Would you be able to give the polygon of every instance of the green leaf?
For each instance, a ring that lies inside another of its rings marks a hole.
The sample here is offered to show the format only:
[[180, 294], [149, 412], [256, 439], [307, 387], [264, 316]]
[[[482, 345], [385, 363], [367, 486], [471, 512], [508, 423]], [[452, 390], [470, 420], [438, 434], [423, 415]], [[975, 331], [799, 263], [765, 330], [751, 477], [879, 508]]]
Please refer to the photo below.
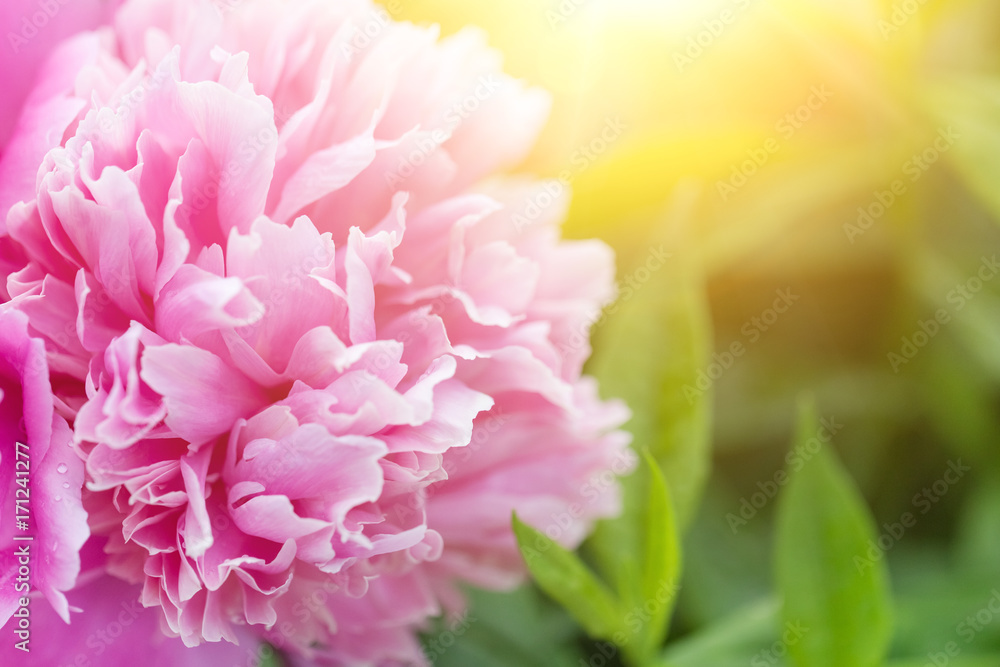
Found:
[[666, 634], [667, 622], [675, 600], [680, 567], [680, 553], [673, 507], [667, 486], [656, 462], [648, 452], [644, 452], [644, 472], [648, 480], [648, 496], [639, 508], [639, 537], [638, 562], [631, 554], [625, 566], [631, 575], [621, 578], [627, 587], [619, 592], [625, 606], [586, 566], [576, 555], [563, 549], [546, 536], [514, 517], [513, 523], [519, 546], [531, 572], [543, 590], [565, 607], [595, 639], [610, 639], [620, 644], [630, 664], [642, 665], [661, 646]]
[[642, 622], [639, 627], [637, 642], [638, 648], [629, 652], [639, 664], [659, 648], [666, 636], [667, 624], [676, 596], [680, 567], [680, 555], [674, 511], [664, 477], [655, 461], [647, 451], [643, 454], [650, 478], [648, 501], [643, 506], [644, 546], [640, 577], [639, 600], [634, 609], [626, 610], [626, 619], [630, 610]]
[[[783, 597], [783, 619], [787, 628], [800, 631], [783, 633], [792, 663], [804, 667], [878, 667], [885, 656], [891, 636], [891, 603], [884, 560], [871, 561], [866, 558], [869, 541], [877, 539], [876, 527], [863, 499], [827, 444], [821, 444], [814, 457], [791, 470], [790, 481], [780, 501], [777, 520], [776, 575], [779, 591]], [[795, 447], [811, 452], [809, 442], [821, 432], [814, 406], [802, 409]]]
[[577, 556], [532, 527], [522, 522], [514, 514], [512, 520], [513, 529], [521, 552], [531, 573], [542, 589], [565, 608], [583, 627], [593, 639], [611, 639], [622, 632], [623, 618], [618, 602], [612, 593]]

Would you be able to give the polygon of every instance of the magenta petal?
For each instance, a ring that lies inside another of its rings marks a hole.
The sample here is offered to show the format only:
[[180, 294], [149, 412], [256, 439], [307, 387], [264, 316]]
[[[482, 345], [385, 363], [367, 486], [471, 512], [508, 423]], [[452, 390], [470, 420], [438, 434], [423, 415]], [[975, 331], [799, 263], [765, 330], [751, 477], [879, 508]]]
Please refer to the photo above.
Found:
[[[27, 317], [0, 305], [0, 481], [0, 505], [6, 518], [0, 523], [0, 624], [6, 623], [18, 605], [18, 600], [30, 590], [42, 592], [59, 616], [68, 621], [69, 612], [64, 593], [73, 586], [80, 568], [79, 550], [90, 534], [81, 502], [83, 464], [72, 449], [72, 434], [65, 421], [55, 414], [42, 341], [27, 336]], [[21, 564], [30, 568], [30, 580], [15, 582]], [[15, 536], [34, 536], [33, 541], [15, 541]], [[17, 509], [16, 498], [21, 498], [25, 512]], [[23, 524], [14, 525], [14, 516], [23, 516]]]

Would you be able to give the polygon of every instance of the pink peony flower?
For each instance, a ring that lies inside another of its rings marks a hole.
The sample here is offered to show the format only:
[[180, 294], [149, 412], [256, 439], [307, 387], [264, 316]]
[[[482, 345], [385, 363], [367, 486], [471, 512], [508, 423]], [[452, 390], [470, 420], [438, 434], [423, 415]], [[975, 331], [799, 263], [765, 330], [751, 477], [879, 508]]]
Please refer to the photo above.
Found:
[[34, 179], [26, 196], [14, 180], [0, 180], [0, 204], [18, 194], [6, 217], [7, 294], [44, 344], [60, 411], [73, 422], [73, 444], [86, 469], [89, 527], [105, 543], [105, 572], [141, 588], [142, 605], [159, 608], [165, 631], [192, 647], [204, 641], [237, 641], [247, 626], [299, 660], [321, 664], [423, 663], [415, 633], [427, 618], [461, 606], [459, 582], [497, 589], [515, 586], [524, 574], [509, 523], [512, 509], [574, 547], [594, 520], [617, 511], [617, 489], [589, 482], [628, 455], [624, 406], [599, 400], [594, 382], [582, 376], [588, 321], [613, 295], [612, 253], [600, 243], [559, 241], [560, 202], [524, 227], [510, 218], [542, 185], [487, 179], [523, 158], [545, 118], [547, 97], [499, 73], [498, 58], [474, 31], [439, 41], [436, 31], [393, 22], [367, 2], [138, 0], [123, 4], [111, 26], [62, 44], [76, 53], [68, 83], [32, 95], [77, 111], [47, 122], [32, 151], [4, 160], [4, 170]]

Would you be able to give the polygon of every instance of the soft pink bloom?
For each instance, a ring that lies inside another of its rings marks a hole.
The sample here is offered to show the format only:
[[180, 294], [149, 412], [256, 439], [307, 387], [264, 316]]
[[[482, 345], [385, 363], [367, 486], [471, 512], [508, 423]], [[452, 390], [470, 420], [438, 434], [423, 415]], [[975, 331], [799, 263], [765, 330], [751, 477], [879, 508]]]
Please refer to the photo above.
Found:
[[[72, 449], [72, 433], [65, 419], [55, 413], [44, 347], [41, 340], [29, 337], [27, 319], [22, 313], [0, 305], [0, 512], [0, 625], [6, 624], [30, 590], [42, 593], [56, 613], [66, 622], [69, 618], [69, 608], [64, 592], [73, 587], [80, 569], [79, 551], [89, 535], [86, 515], [81, 503], [81, 488], [84, 476], [83, 465]], [[32, 614], [42, 606], [36, 600], [28, 604]], [[12, 631], [3, 642], [7, 646], [15, 641]], [[15, 540], [15, 536], [32, 540]]]
[[[58, 141], [66, 127], [86, 105], [85, 99], [67, 99], [74, 79], [89, 57], [88, 48], [80, 41], [64, 45], [60, 43], [76, 34], [107, 23], [122, 0], [4, 0], [0, 5], [0, 138], [0, 237], [3, 233], [7, 210], [11, 204], [31, 194], [38, 165], [47, 150]], [[4, 267], [0, 253], [0, 271]]]
[[524, 573], [509, 525], [512, 509], [571, 547], [581, 542], [593, 520], [617, 511], [617, 488], [591, 480], [628, 456], [624, 406], [600, 401], [594, 381], [581, 377], [589, 321], [612, 296], [613, 258], [602, 243], [559, 241], [560, 200], [523, 225], [513, 216], [542, 191], [541, 184], [485, 180], [524, 158], [545, 118], [547, 97], [499, 73], [498, 58], [473, 31], [439, 41], [435, 31], [391, 22], [366, 2], [247, 0], [234, 6], [191, 0], [138, 0], [123, 5], [112, 27], [67, 43], [85, 51], [65, 101], [86, 101], [36, 165], [27, 157], [13, 168], [35, 174], [31, 193], [12, 206], [6, 220], [9, 296], [44, 341], [61, 408], [73, 421], [75, 448], [86, 464], [91, 529], [106, 540], [107, 572], [141, 587], [142, 604], [159, 608], [167, 630], [187, 644], [236, 639], [246, 624], [300, 659], [321, 664], [389, 664], [422, 661], [414, 633], [428, 617], [461, 605], [458, 582], [498, 589], [517, 585]]
[[122, 0], [3, 0], [0, 4], [0, 142], [0, 303], [9, 299], [3, 278], [25, 261], [19, 249], [6, 238], [5, 223], [8, 210], [16, 201], [33, 197], [36, 170], [46, 152], [60, 141], [65, 130], [86, 106], [88, 100], [71, 97], [74, 80], [81, 68], [98, 53], [95, 35], [72, 39], [74, 35], [106, 23]]

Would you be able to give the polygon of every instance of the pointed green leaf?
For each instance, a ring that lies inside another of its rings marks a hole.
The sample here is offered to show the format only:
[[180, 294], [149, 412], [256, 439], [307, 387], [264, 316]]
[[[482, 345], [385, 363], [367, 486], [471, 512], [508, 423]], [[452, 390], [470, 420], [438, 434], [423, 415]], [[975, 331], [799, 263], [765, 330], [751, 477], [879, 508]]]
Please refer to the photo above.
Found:
[[532, 527], [520, 521], [515, 513], [512, 520], [513, 529], [521, 552], [531, 573], [543, 591], [562, 605], [583, 627], [593, 639], [610, 639], [621, 632], [623, 617], [618, 602], [612, 593], [577, 556]]
[[777, 517], [776, 574], [779, 591], [783, 597], [783, 618], [788, 631], [785, 638], [792, 664], [804, 667], [879, 667], [885, 656], [891, 635], [891, 605], [884, 559], [870, 560], [866, 557], [870, 540], [878, 539], [875, 524], [856, 487], [840, 465], [829, 444], [822, 443], [820, 426], [813, 406], [802, 410], [796, 441], [797, 450], [817, 452], [809, 461], [798, 459], [799, 467], [791, 470], [790, 481], [781, 499]]
[[643, 508], [644, 546], [640, 580], [641, 614], [636, 614], [639, 619], [646, 619], [640, 626], [638, 633], [637, 661], [641, 663], [659, 648], [666, 636], [667, 624], [675, 600], [680, 569], [680, 553], [674, 512], [669, 492], [662, 473], [653, 457], [646, 451], [643, 455], [649, 474], [649, 488], [648, 499]]

